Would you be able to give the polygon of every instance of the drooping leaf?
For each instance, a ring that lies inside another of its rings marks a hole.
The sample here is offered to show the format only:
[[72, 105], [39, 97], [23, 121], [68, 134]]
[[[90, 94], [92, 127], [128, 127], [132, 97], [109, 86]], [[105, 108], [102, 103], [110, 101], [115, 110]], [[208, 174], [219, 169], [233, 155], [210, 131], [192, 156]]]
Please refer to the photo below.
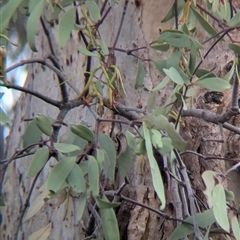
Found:
[[71, 32], [74, 28], [75, 20], [75, 13], [76, 9], [74, 8], [72, 8], [70, 9], [64, 13], [59, 22], [59, 28], [58, 32], [59, 42], [60, 47], [63, 48], [66, 44], [69, 38]]
[[[164, 17], [161, 21], [162, 23], [166, 22], [171, 19], [175, 16], [175, 2], [173, 2], [169, 9]], [[180, 13], [180, 12], [183, 8], [185, 4], [185, 1], [183, 0], [178, 0], [177, 3], [177, 12]]]
[[94, 140], [94, 134], [91, 129], [86, 126], [82, 124], [78, 124], [80, 125], [72, 125], [70, 128], [73, 133], [82, 138], [85, 140], [89, 141], [90, 142]]
[[235, 215], [231, 220], [231, 223], [233, 232], [236, 239], [236, 240], [240, 240], [240, 230], [239, 223]]
[[120, 205], [122, 204], [119, 202], [111, 202], [104, 196], [102, 196], [102, 198], [99, 196], [95, 196], [95, 199], [97, 204], [100, 209], [106, 209], [118, 207]]
[[36, 119], [35, 119], [31, 121], [28, 125], [23, 136], [22, 135], [23, 143], [23, 147], [25, 148], [30, 145], [34, 143], [37, 143], [39, 141], [42, 134], [42, 133], [38, 127], [36, 123]]
[[228, 26], [234, 28], [239, 27], [240, 25], [240, 12], [237, 12], [230, 20], [228, 23]]
[[42, 114], [38, 114], [35, 119], [36, 119], [36, 123], [38, 127], [45, 135], [50, 136], [51, 136], [53, 130], [51, 124], [49, 120], [46, 116]]
[[183, 85], [184, 83], [183, 79], [182, 78], [178, 72], [174, 67], [169, 68], [171, 69], [163, 69], [163, 70], [168, 77], [174, 82], [180, 85]]
[[228, 46], [229, 49], [233, 51], [237, 54], [240, 55], [240, 45], [238, 44], [233, 43], [229, 43]]
[[[201, 213], [197, 213], [196, 216], [198, 226], [204, 228], [209, 226], [215, 222], [216, 221], [212, 209], [208, 210], [207, 210]], [[175, 229], [170, 237], [170, 240], [178, 240], [185, 237], [190, 234], [194, 232], [194, 230], [193, 226], [181, 223]], [[192, 217], [187, 217], [189, 218], [185, 219], [186, 222], [193, 223], [193, 221]]]
[[98, 22], [101, 18], [101, 16], [100, 11], [98, 6], [94, 1], [90, 0], [88, 0], [87, 2], [86, 0], [86, 5], [89, 11], [89, 13], [91, 17], [94, 20], [92, 21]]
[[162, 130], [166, 131], [169, 137], [172, 141], [172, 145], [177, 149], [181, 151], [184, 151], [186, 147], [186, 143], [175, 129], [172, 123], [168, 122], [167, 118], [161, 115], [157, 115], [157, 116], [153, 113], [154, 114], [150, 114], [144, 117], [143, 120], [149, 128], [154, 128], [158, 130]]
[[65, 157], [55, 165], [49, 175], [47, 182], [49, 191], [56, 193], [58, 192], [65, 181], [67, 177], [72, 170], [74, 166], [76, 159], [76, 157]]
[[27, 40], [30, 47], [32, 51], [36, 52], [37, 51], [35, 43], [35, 36], [38, 34], [38, 30], [39, 20], [42, 13], [43, 9], [45, 5], [46, 0], [40, 0], [35, 7], [31, 13], [28, 19], [27, 24]]
[[192, 74], [194, 72], [196, 63], [197, 53], [197, 49], [196, 51], [195, 47], [191, 47], [190, 50], [189, 67], [188, 65], [190, 74]]
[[154, 110], [154, 108], [156, 104], [157, 96], [157, 92], [155, 91], [154, 91], [150, 92], [150, 93], [147, 100], [147, 111], [150, 112], [153, 108]]
[[49, 239], [50, 233], [51, 235], [52, 227], [52, 222], [49, 223], [49, 224], [32, 233], [29, 237], [28, 239], [31, 240], [37, 240], [35, 239], [41, 240], [45, 240]]
[[133, 163], [135, 158], [135, 154], [132, 149], [128, 146], [127, 146], [125, 150], [125, 151], [120, 153], [117, 159], [118, 170], [119, 174], [119, 182], [120, 184], [124, 182], [124, 179], [127, 173], [131, 167]]
[[166, 86], [170, 79], [168, 79], [170, 78], [166, 76], [156, 87], [152, 89], [152, 91], [156, 91], [160, 90]]
[[79, 222], [81, 219], [83, 215], [86, 204], [87, 199], [87, 195], [86, 192], [84, 192], [80, 194], [78, 207], [77, 210], [77, 221]]
[[165, 68], [167, 68], [167, 61], [165, 60], [159, 59], [161, 60], [156, 59], [158, 60], [152, 60], [152, 61], [157, 69], [161, 72], [164, 73], [163, 70]]
[[78, 150], [79, 150], [81, 149], [77, 146], [72, 144], [62, 143], [54, 143], [54, 147], [59, 151], [63, 153], [67, 153], [72, 152]]
[[145, 122], [143, 122], [143, 128], [144, 136], [146, 144], [147, 154], [149, 160], [152, 177], [153, 185], [156, 192], [158, 196], [161, 201], [161, 205], [160, 209], [164, 209], [166, 205], [165, 193], [162, 179], [158, 165], [155, 158], [154, 157], [153, 152], [151, 139], [150, 132]]
[[197, 86], [203, 87], [210, 90], [214, 91], [218, 91], [220, 92], [225, 90], [231, 88], [231, 85], [226, 80], [216, 77], [212, 77], [210, 78], [206, 78], [196, 81], [195, 84]]
[[97, 196], [99, 193], [99, 173], [98, 164], [96, 160], [93, 156], [88, 156], [88, 173], [89, 187], [92, 192], [93, 196]]
[[34, 154], [29, 166], [28, 170], [28, 174], [30, 177], [34, 177], [43, 167], [47, 161], [49, 157], [49, 152], [48, 148], [44, 147], [43, 148], [39, 148]]
[[67, 181], [68, 183], [76, 193], [81, 193], [85, 192], [86, 188], [86, 182], [84, 178], [84, 176], [81, 169], [78, 165], [79, 164], [74, 163], [74, 165], [71, 171], [67, 177]]
[[213, 211], [215, 218], [217, 222], [221, 227], [223, 229], [227, 232], [229, 232], [229, 223], [228, 218], [226, 201], [226, 197], [225, 193], [224, 188], [221, 184], [217, 184], [214, 188], [213, 190], [212, 197]]
[[105, 159], [105, 156], [106, 154], [104, 150], [97, 149], [96, 152], [96, 159], [98, 164], [99, 174], [101, 174], [103, 167], [103, 163]]
[[116, 153], [115, 146], [113, 141], [110, 137], [105, 134], [101, 133], [99, 133], [99, 143], [100, 149], [103, 149], [106, 153], [108, 157], [110, 166], [109, 167], [108, 175], [107, 175], [109, 179], [113, 184], [115, 180], [115, 175], [116, 157]]
[[159, 51], [163, 51], [164, 52], [169, 50], [170, 46], [170, 44], [166, 43], [161, 43], [163, 44], [157, 43], [153, 43], [149, 46], [153, 49]]
[[6, 1], [6, 4], [2, 6], [1, 5], [0, 11], [1, 21], [0, 28], [0, 32], [2, 35], [8, 26], [10, 19], [13, 17], [14, 13], [22, 1], [23, 0], [8, 0], [10, 1]]
[[107, 45], [105, 41], [102, 39], [99, 40], [100, 45], [103, 55], [108, 55], [109, 54], [109, 50]]
[[194, 7], [191, 7], [191, 9], [193, 12], [200, 25], [202, 26], [205, 31], [206, 29], [206, 32], [213, 36], [217, 35], [217, 32], [215, 28], [204, 18], [202, 14], [197, 11]]
[[137, 74], [136, 78], [135, 89], [137, 89], [143, 85], [144, 79], [146, 72], [145, 74], [145, 70], [141, 61], [139, 59], [138, 61], [138, 65]]
[[105, 239], [108, 240], [120, 240], [120, 238], [118, 224], [114, 210], [112, 208], [102, 209], [100, 207], [100, 214], [102, 222], [102, 226], [104, 234]]
[[85, 48], [83, 48], [79, 47], [78, 49], [80, 53], [81, 53], [86, 56], [98, 57], [98, 54], [93, 52], [91, 52]]
[[162, 140], [162, 136], [160, 132], [161, 131], [159, 131], [155, 129], [151, 129], [150, 131], [151, 133], [151, 140], [154, 147], [158, 150], [160, 150], [163, 146]]

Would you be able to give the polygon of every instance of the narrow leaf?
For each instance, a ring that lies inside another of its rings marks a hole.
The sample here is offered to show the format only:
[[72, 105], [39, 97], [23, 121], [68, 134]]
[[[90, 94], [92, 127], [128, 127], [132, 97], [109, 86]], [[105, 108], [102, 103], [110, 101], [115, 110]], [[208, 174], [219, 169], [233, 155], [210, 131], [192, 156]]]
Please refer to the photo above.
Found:
[[165, 196], [164, 187], [161, 175], [159, 169], [158, 165], [155, 158], [154, 158], [152, 146], [150, 133], [145, 122], [143, 122], [143, 128], [144, 136], [146, 143], [147, 155], [149, 160], [151, 171], [153, 183], [154, 188], [158, 196], [161, 201], [161, 205], [160, 209], [164, 209], [166, 205], [166, 201]]
[[81, 53], [86, 56], [98, 57], [97, 53], [90, 52], [90, 51], [85, 48], [83, 48], [79, 47], [78, 49], [80, 53]]
[[227, 210], [226, 201], [226, 197], [225, 193], [224, 188], [221, 184], [217, 184], [214, 188], [213, 190], [212, 197], [213, 210], [216, 220], [221, 227], [223, 229], [227, 232], [229, 232], [229, 224]]
[[36, 6], [35, 7], [28, 19], [27, 24], [27, 40], [32, 51], [36, 52], [37, 51], [35, 43], [35, 37], [38, 33], [38, 29], [39, 21], [41, 15], [44, 7], [45, 5], [45, 1], [47, 0], [40, 0]]
[[237, 12], [230, 20], [228, 23], [228, 26], [231, 27], [236, 28], [234, 27], [239, 27], [240, 25], [240, 12]]
[[[171, 19], [175, 16], [175, 2], [173, 2], [169, 9], [164, 17], [161, 21], [162, 23], [166, 22]], [[185, 4], [185, 1], [183, 0], [178, 0], [177, 3], [177, 12], [180, 13], [180, 12], [183, 8]]]
[[240, 45], [239, 44], [229, 43], [228, 46], [229, 49], [233, 51], [237, 54], [240, 55]]
[[156, 87], [152, 89], [152, 91], [156, 91], [160, 90], [166, 86], [170, 79], [168, 79], [170, 78], [166, 76]]
[[46, 116], [42, 114], [38, 114], [36, 117], [36, 123], [38, 127], [42, 132], [48, 136], [51, 136], [52, 132], [52, 128], [51, 124], [49, 120]]
[[52, 222], [49, 223], [49, 224], [42, 228], [36, 231], [30, 235], [28, 239], [31, 240], [45, 240], [49, 239], [50, 233], [51, 235], [52, 227]]
[[145, 74], [145, 70], [141, 61], [139, 59], [138, 61], [138, 65], [137, 74], [135, 86], [135, 89], [137, 89], [143, 85]]
[[99, 193], [99, 173], [98, 164], [96, 160], [93, 156], [88, 156], [88, 173], [89, 187], [92, 192], [93, 196], [97, 196]]
[[168, 77], [174, 82], [180, 85], [183, 85], [184, 83], [183, 79], [182, 78], [178, 72], [174, 67], [169, 68], [171, 69], [163, 69], [163, 70]]
[[100, 209], [100, 214], [102, 222], [102, 226], [104, 234], [105, 239], [108, 240], [120, 240], [120, 238], [118, 224], [114, 210], [111, 208], [107, 209]]
[[86, 0], [86, 5], [89, 11], [89, 13], [91, 17], [94, 20], [92, 21], [98, 22], [101, 18], [101, 16], [100, 11], [98, 6], [94, 1], [90, 0], [88, 0], [87, 2]]
[[69, 38], [71, 32], [74, 28], [75, 20], [75, 13], [76, 9], [75, 8], [71, 8], [71, 9], [64, 13], [59, 22], [59, 32], [58, 30], [59, 41], [60, 47], [63, 48], [66, 44]]
[[85, 192], [81, 193], [81, 194], [79, 198], [79, 202], [77, 210], [77, 221], [79, 222], [81, 219], [83, 215], [86, 204], [87, 199], [87, 195], [86, 192]]
[[240, 230], [239, 223], [236, 217], [237, 216], [234, 216], [231, 221], [232, 228], [234, 235], [236, 239], [236, 240], [240, 240]]
[[77, 146], [72, 144], [60, 143], [54, 143], [54, 147], [59, 151], [63, 153], [67, 153], [72, 152], [78, 150], [79, 150], [81, 149]]
[[122, 204], [119, 202], [110, 202], [104, 195], [102, 198], [98, 196], [96, 196], [95, 199], [97, 204], [100, 209], [114, 208], [119, 206], [120, 205]]
[[43, 168], [49, 157], [49, 152], [48, 148], [44, 147], [43, 148], [39, 148], [34, 154], [29, 166], [28, 171], [28, 175], [31, 177], [37, 176], [35, 175]]
[[203, 87], [210, 90], [215, 91], [223, 91], [232, 87], [231, 86], [226, 80], [216, 77], [212, 77], [210, 78], [206, 78], [196, 81], [195, 84], [197, 86]]
[[66, 157], [57, 163], [53, 168], [49, 175], [47, 182], [49, 191], [56, 193], [58, 192], [65, 181], [67, 177], [73, 168], [76, 160], [76, 157]]

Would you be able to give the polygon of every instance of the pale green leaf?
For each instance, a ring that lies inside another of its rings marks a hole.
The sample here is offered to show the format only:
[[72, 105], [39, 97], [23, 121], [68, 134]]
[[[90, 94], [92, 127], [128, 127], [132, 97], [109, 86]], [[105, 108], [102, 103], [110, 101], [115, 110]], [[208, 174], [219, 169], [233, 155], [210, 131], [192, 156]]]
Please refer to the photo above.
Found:
[[238, 220], [236, 216], [234, 216], [231, 220], [232, 229], [235, 237], [237, 239], [235, 240], [240, 240], [240, 229]]
[[0, 28], [0, 32], [1, 34], [4, 33], [4, 32], [8, 26], [10, 20], [13, 16], [20, 3], [23, 1], [21, 0], [9, 0], [4, 2], [6, 2], [6, 4], [2, 6], [1, 5], [0, 11], [1, 21]]
[[46, 0], [40, 0], [33, 10], [29, 17], [28, 16], [27, 27], [27, 40], [32, 51], [36, 52], [37, 51], [35, 43], [35, 37], [38, 33], [38, 29], [39, 21], [41, 15], [44, 7], [45, 5]]
[[170, 46], [170, 44], [166, 43], [161, 43], [163, 44], [157, 43], [153, 43], [149, 46], [153, 49], [159, 51], [164, 51], [164, 52], [169, 50]]
[[79, 47], [78, 49], [80, 53], [81, 53], [86, 56], [98, 57], [98, 54], [96, 53], [91, 52], [85, 48], [83, 48]]
[[36, 119], [36, 123], [38, 127], [42, 132], [48, 136], [51, 136], [53, 130], [51, 124], [49, 120], [46, 116], [42, 114], [38, 114], [35, 119]]
[[178, 72], [174, 67], [169, 68], [171, 69], [163, 69], [163, 70], [168, 77], [174, 82], [180, 85], [183, 85], [184, 83], [183, 79], [182, 78]]
[[98, 164], [96, 160], [93, 156], [88, 156], [88, 173], [89, 187], [92, 192], [93, 196], [97, 196], [99, 193], [99, 173]]
[[80, 194], [78, 207], [77, 210], [77, 221], [79, 222], [81, 219], [83, 215], [86, 204], [87, 199], [87, 195], [86, 192], [84, 192]]
[[128, 146], [127, 146], [125, 150], [125, 151], [120, 153], [117, 159], [118, 170], [119, 174], [119, 182], [120, 184], [124, 182], [124, 179], [126, 175], [130, 169], [134, 162], [135, 158], [135, 154], [132, 149]]
[[230, 20], [228, 23], [228, 26], [233, 28], [238, 27], [240, 26], [240, 12], [238, 11]]
[[226, 197], [225, 193], [224, 188], [221, 184], [217, 184], [214, 188], [213, 190], [212, 197], [213, 210], [215, 218], [217, 222], [221, 227], [223, 229], [227, 232], [229, 232], [229, 224], [227, 210], [226, 201]]
[[160, 149], [160, 153], [163, 155], [165, 155], [172, 151], [174, 148], [172, 144], [172, 140], [169, 138], [165, 137], [161, 139], [162, 143], [162, 148]]
[[0, 106], [0, 122], [2, 123], [6, 123], [10, 122], [10, 120], [7, 115]]
[[156, 91], [160, 90], [166, 86], [169, 81], [170, 80], [168, 76], [166, 76], [156, 87], [151, 90], [152, 91]]
[[161, 131], [159, 131], [155, 129], [151, 129], [150, 131], [151, 133], [151, 140], [154, 147], [158, 150], [160, 150], [163, 146], [162, 140], [162, 136], [160, 132]]
[[89, 13], [91, 17], [94, 20], [92, 21], [98, 22], [101, 18], [101, 16], [100, 11], [98, 6], [94, 1], [90, 0], [88, 0], [87, 2], [86, 0], [86, 5], [89, 11]]
[[197, 86], [203, 87], [210, 90], [214, 91], [218, 91], [220, 92], [225, 90], [231, 88], [231, 85], [226, 80], [216, 77], [209, 77], [211, 78], [206, 78], [199, 80], [196, 81], [195, 84]]
[[229, 43], [228, 46], [229, 49], [233, 51], [237, 54], [240, 55], [240, 45], [238, 44], [233, 43]]
[[109, 167], [108, 175], [107, 176], [112, 183], [114, 183], [115, 179], [115, 175], [116, 157], [116, 153], [115, 146], [113, 141], [110, 137], [105, 134], [101, 133], [99, 133], [99, 145], [100, 149], [103, 149], [106, 153], [108, 157], [110, 166]]
[[109, 209], [100, 209], [100, 214], [102, 222], [102, 226], [104, 234], [105, 239], [108, 240], [120, 240], [120, 238], [118, 224], [114, 210], [111, 208], [107, 208]]
[[36, 176], [37, 173], [42, 169], [49, 158], [49, 149], [45, 147], [41, 148], [39, 148], [34, 154], [31, 161], [29, 166], [28, 169], [28, 175], [32, 177]]
[[119, 206], [120, 205], [122, 204], [119, 202], [109, 202], [109, 201], [103, 194], [102, 198], [99, 196], [95, 196], [95, 199], [97, 204], [100, 209], [114, 208]]
[[158, 196], [161, 201], [161, 205], [160, 209], [164, 209], [166, 205], [166, 201], [165, 196], [164, 187], [161, 175], [159, 169], [158, 165], [155, 158], [154, 158], [152, 145], [151, 140], [150, 132], [145, 122], [143, 122], [143, 128], [144, 136], [146, 144], [147, 154], [149, 160], [152, 177], [152, 178], [154, 189], [156, 192]]
[[135, 89], [137, 89], [142, 86], [143, 86], [144, 78], [146, 73], [142, 63], [139, 59], [138, 61], [138, 65], [137, 74], [136, 78]]
[[147, 101], [147, 111], [150, 112], [151, 110], [155, 108], [157, 97], [157, 92], [155, 91], [153, 91], [149, 93]]
[[[175, 16], [175, 2], [173, 2], [169, 9], [164, 17], [161, 21], [162, 23], [165, 22], [166, 22], [171, 19]], [[178, 13], [182, 10], [185, 4], [185, 1], [183, 0], [178, 0], [178, 2], [177, 9]]]
[[99, 40], [100, 45], [103, 55], [108, 55], [109, 54], [109, 50], [107, 45], [105, 41], [102, 39]]
[[55, 193], [57, 193], [60, 189], [61, 187], [64, 183], [67, 177], [72, 170], [75, 164], [76, 158], [77, 157], [65, 157], [55, 165], [49, 175], [47, 182], [49, 191]]
[[54, 147], [59, 151], [63, 153], [67, 153], [72, 152], [78, 150], [79, 150], [81, 149], [77, 146], [72, 144], [62, 143], [54, 143]]
[[68, 183], [76, 193], [81, 193], [85, 192], [86, 188], [86, 180], [85, 182], [84, 176], [80, 167], [75, 163], [71, 171], [67, 177], [67, 181]]
[[60, 19], [59, 24], [59, 28], [58, 32], [59, 42], [60, 47], [63, 48], [66, 44], [70, 36], [71, 31], [74, 29], [75, 19], [75, 13], [76, 9], [74, 8], [69, 9], [71, 10], [66, 11]]
[[[197, 213], [196, 216], [198, 226], [204, 228], [209, 226], [215, 222], [214, 214], [212, 209], [208, 210], [207, 210], [201, 213]], [[170, 240], [178, 240], [187, 236], [188, 235], [193, 233], [194, 231], [194, 230], [193, 226], [181, 223], [175, 229], [170, 237]], [[185, 219], [186, 222], [193, 223], [193, 221], [192, 217], [187, 217], [189, 218]]]

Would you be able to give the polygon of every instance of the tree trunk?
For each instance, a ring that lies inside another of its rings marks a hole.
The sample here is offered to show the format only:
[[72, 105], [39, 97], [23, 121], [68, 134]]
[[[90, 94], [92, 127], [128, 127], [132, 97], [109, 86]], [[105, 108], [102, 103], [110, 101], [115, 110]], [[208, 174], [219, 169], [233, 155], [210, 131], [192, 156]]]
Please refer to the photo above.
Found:
[[[86, 211], [82, 221], [78, 223], [76, 219], [76, 203], [73, 197], [69, 203], [65, 220], [63, 220], [65, 203], [58, 205], [58, 199], [47, 201], [38, 213], [26, 222], [22, 222], [27, 199], [29, 200], [30, 206], [41, 193], [41, 187], [44, 183], [54, 160], [49, 161], [37, 179], [30, 200], [28, 197], [31, 191], [31, 187], [34, 180], [25, 175], [32, 156], [12, 161], [5, 173], [3, 185], [3, 192], [6, 206], [1, 208], [3, 216], [3, 222], [1, 228], [3, 239], [26, 239], [34, 232], [52, 222], [52, 229], [49, 239], [83, 239], [85, 235], [83, 230], [86, 226], [90, 216]], [[153, 1], [133, 0], [129, 2], [121, 33], [116, 47], [127, 50], [146, 46], [159, 36], [159, 31], [171, 27], [172, 21], [164, 24], [160, 22], [170, 6], [171, 1]], [[147, 209], [123, 201], [117, 213], [121, 239], [168, 239], [173, 230], [177, 226], [175, 222], [162, 218]], [[41, 113], [53, 118], [57, 118], [59, 111], [56, 107], [50, 105], [29, 94], [22, 93], [13, 121], [11, 133], [8, 138], [6, 158], [10, 158], [21, 146], [21, 138], [28, 124], [23, 120], [32, 118]], [[84, 85], [83, 65], [84, 57], [78, 52], [77, 48], [83, 46], [83, 40], [78, 36], [77, 31], [72, 31], [71, 37], [63, 50], [58, 48], [56, 31], [58, 24], [50, 28], [51, 37], [61, 65], [71, 84], [81, 91]], [[187, 118], [185, 127], [182, 132], [184, 138], [188, 143], [188, 149], [207, 155], [225, 156], [231, 147], [218, 143], [204, 143], [199, 139], [203, 136], [212, 138], [219, 136], [218, 126], [194, 119]], [[122, 194], [149, 206], [155, 209], [159, 209], [160, 203], [155, 193], [152, 183], [152, 179], [148, 161], [144, 161], [144, 174], [141, 174], [140, 160], [137, 158], [129, 172], [129, 183]], [[137, 70], [137, 59], [122, 52], [115, 51], [117, 61], [116, 66], [120, 69], [123, 79], [126, 95], [118, 100], [128, 107], [145, 108], [147, 104], [148, 92], [143, 90], [138, 90], [134, 88]], [[61, 95], [56, 75], [49, 69], [35, 63], [28, 67], [28, 77], [25, 85], [28, 89], [33, 90], [60, 101]], [[206, 161], [188, 153], [184, 158], [187, 166], [193, 177], [192, 183], [197, 195], [202, 199], [204, 187], [201, 178], [202, 171], [209, 169], [219, 172], [223, 172], [230, 167], [220, 160]], [[118, 5], [114, 6], [100, 28], [101, 36], [105, 39], [109, 46], [113, 45], [122, 14], [124, 1], [120, 1]], [[94, 125], [94, 118], [89, 111], [81, 106], [73, 109], [65, 115], [64, 122], [71, 124], [76, 124], [83, 120], [90, 125]], [[206, 59], [205, 65], [214, 65], [217, 58], [218, 64], [218, 71], [222, 69], [226, 62], [226, 54], [232, 60], [232, 55], [226, 51], [226, 43], [222, 42], [214, 48], [213, 54]], [[143, 84], [150, 89], [161, 81], [162, 77], [150, 61], [144, 61], [144, 67], [147, 73]], [[41, 26], [39, 25], [40, 31], [37, 39], [38, 53], [32, 54], [32, 60], [50, 53], [48, 42]], [[159, 54], [149, 48], [145, 48], [134, 53], [141, 59], [155, 59], [164, 58], [164, 54]], [[175, 216], [174, 207], [174, 198], [166, 180], [167, 206], [165, 212], [170, 216]], [[229, 189], [235, 192], [236, 199], [240, 199], [240, 193], [237, 182], [238, 173], [233, 173], [229, 179]], [[164, 103], [173, 89], [173, 85], [169, 84], [168, 88], [158, 93], [157, 101], [160, 106]], [[112, 125], [108, 123], [101, 126], [101, 130], [108, 134], [112, 131]], [[62, 128], [59, 135], [59, 141], [63, 143], [67, 132]], [[235, 157], [239, 156], [239, 150], [236, 149], [238, 138], [234, 138], [234, 151]], [[76, 93], [67, 85], [71, 100], [76, 97]], [[105, 110], [103, 117], [110, 118], [114, 117], [110, 111]], [[201, 43], [206, 38], [201, 31], [198, 35]], [[227, 132], [226, 139], [231, 138]]]

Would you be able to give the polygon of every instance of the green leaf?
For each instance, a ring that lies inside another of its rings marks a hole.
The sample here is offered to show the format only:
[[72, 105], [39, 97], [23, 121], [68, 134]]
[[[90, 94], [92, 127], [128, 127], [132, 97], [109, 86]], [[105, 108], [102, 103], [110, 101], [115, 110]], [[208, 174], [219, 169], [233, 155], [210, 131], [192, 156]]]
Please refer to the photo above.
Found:
[[10, 122], [10, 120], [7, 115], [1, 107], [0, 108], [0, 122], [2, 123], [6, 123]]
[[193, 45], [190, 49], [190, 50], [189, 67], [188, 65], [190, 74], [192, 74], [194, 72], [196, 64], [197, 51], [195, 47], [194, 49]]
[[75, 8], [71, 8], [71, 9], [65, 12], [61, 18], [59, 22], [59, 28], [58, 32], [59, 42], [60, 47], [63, 48], [66, 44], [69, 38], [71, 32], [74, 28], [75, 20], [75, 13], [76, 9]]
[[169, 138], [165, 137], [161, 139], [163, 147], [162, 145], [162, 149], [161, 147], [160, 152], [162, 155], [166, 155], [174, 149], [172, 148], [174, 148], [172, 144], [172, 140]]
[[83, 48], [79, 47], [78, 49], [80, 53], [81, 53], [86, 56], [98, 57], [98, 54], [96, 53], [91, 52], [85, 48]]
[[173, 124], [169, 122], [168, 121], [163, 115], [159, 115], [157, 116], [154, 114], [149, 114], [143, 118], [143, 120], [149, 128], [156, 128], [154, 129], [166, 131], [169, 137], [172, 141], [172, 145], [177, 149], [181, 151], [184, 151], [186, 147], [186, 143], [175, 129]]
[[170, 44], [166, 43], [158, 44], [160, 43], [155, 43], [153, 42], [150, 46], [151, 48], [156, 50], [159, 51], [164, 51], [164, 52], [169, 50], [170, 46]]
[[5, 5], [1, 6], [0, 11], [1, 21], [0, 28], [0, 32], [2, 35], [8, 26], [10, 20], [13, 16], [16, 10], [22, 1], [23, 0], [8, 0]]
[[150, 131], [151, 133], [151, 140], [154, 147], [158, 150], [160, 150], [163, 146], [162, 140], [162, 136], [160, 132], [159, 131], [155, 129], [151, 129]]
[[101, 209], [100, 207], [100, 213], [102, 225], [103, 230], [105, 239], [108, 240], [120, 240], [120, 238], [118, 224], [114, 210], [111, 208], [105, 209]]
[[89, 141], [87, 142], [92, 142], [94, 139], [94, 134], [91, 129], [86, 126], [82, 124], [78, 125], [72, 125], [70, 128], [71, 131], [75, 134], [81, 138], [84, 138], [82, 139]]
[[40, 142], [39, 141], [41, 137], [42, 133], [38, 127], [36, 123], [36, 119], [33, 119], [28, 125], [25, 131], [25, 132], [22, 137], [23, 141], [23, 148], [25, 148], [30, 145], [34, 143]]
[[240, 25], [240, 12], [237, 12], [230, 20], [228, 23], [228, 26], [234, 28], [239, 27]]
[[55, 165], [49, 175], [47, 182], [48, 186], [48, 190], [54, 193], [56, 193], [58, 192], [65, 181], [69, 174], [72, 170], [75, 164], [76, 158], [77, 157], [65, 157]]
[[211, 78], [206, 78], [199, 80], [196, 81], [195, 84], [197, 86], [203, 87], [210, 90], [214, 91], [218, 91], [220, 92], [225, 90], [231, 88], [231, 85], [226, 80], [216, 77], [209, 77]]
[[31, 14], [28, 19], [27, 24], [27, 40], [32, 51], [37, 52], [36, 46], [35, 43], [35, 37], [38, 33], [38, 29], [39, 21], [41, 15], [44, 7], [45, 5], [45, 1], [47, 0], [40, 0], [33, 10]]
[[105, 154], [106, 154], [104, 150], [96, 149], [96, 158], [98, 165], [99, 170], [99, 174], [101, 174], [103, 167], [103, 163], [105, 159]]
[[143, 86], [144, 78], [146, 73], [142, 63], [139, 59], [138, 61], [138, 65], [137, 74], [136, 78], [135, 89], [137, 89], [142, 86]]
[[81, 149], [77, 146], [72, 144], [60, 143], [54, 143], [54, 147], [59, 151], [63, 153], [67, 153], [72, 152], [78, 150], [79, 150]]
[[201, 69], [201, 68], [196, 71], [196, 76], [200, 79], [206, 78], [209, 77], [207, 78], [212, 77], [210, 78], [215, 77], [217, 76], [212, 72], [205, 69]]
[[163, 69], [163, 70], [168, 77], [174, 82], [180, 85], [183, 85], [184, 83], [183, 79], [182, 78], [178, 72], [174, 67], [169, 68], [171, 69]]
[[117, 159], [118, 170], [119, 174], [119, 182], [120, 184], [124, 182], [124, 179], [129, 170], [133, 164], [135, 159], [135, 154], [132, 149], [128, 146], [127, 146], [125, 150], [125, 151], [120, 153]]
[[152, 91], [148, 96], [147, 103], [147, 111], [149, 112], [153, 109], [155, 108], [157, 97], [157, 93], [156, 91]]
[[213, 190], [212, 197], [213, 211], [215, 218], [217, 222], [221, 227], [223, 229], [227, 232], [229, 232], [229, 223], [228, 218], [226, 201], [226, 197], [225, 193], [224, 188], [221, 184], [217, 184], [214, 188]]
[[79, 164], [74, 163], [74, 165], [71, 171], [67, 177], [67, 181], [68, 183], [73, 189], [76, 193], [81, 193], [85, 192], [86, 188], [86, 182], [84, 178], [84, 176], [81, 169], [78, 165]]
[[240, 240], [240, 232], [239, 223], [235, 215], [231, 220], [232, 229], [235, 237], [237, 239], [235, 240]]
[[228, 46], [229, 49], [233, 51], [237, 54], [240, 55], [240, 45], [239, 44], [229, 43]]
[[100, 39], [99, 42], [103, 55], [108, 55], [109, 54], [109, 50], [107, 45], [105, 41], [102, 39]]
[[228, 82], [230, 82], [231, 78], [232, 79], [235, 69], [235, 64], [232, 64], [232, 66], [230, 70], [224, 77], [224, 79]]
[[201, 15], [203, 14], [201, 14], [193, 7], [191, 7], [191, 9], [193, 12], [200, 25], [201, 25], [206, 32], [213, 36], [217, 35], [218, 33], [214, 27]]
[[115, 208], [121, 205], [121, 203], [119, 202], [109, 202], [109, 201], [103, 194], [103, 196], [101, 199], [100, 196], [96, 196], [95, 199], [97, 204], [100, 209], [104, 209]]
[[83, 215], [86, 204], [87, 199], [87, 195], [86, 192], [84, 192], [80, 194], [78, 207], [77, 210], [77, 221], [79, 222], [81, 219]]
[[115, 180], [115, 175], [116, 157], [116, 153], [115, 146], [113, 141], [110, 137], [105, 134], [101, 133], [99, 133], [99, 145], [100, 149], [103, 149], [106, 153], [108, 157], [110, 166], [109, 167], [108, 175], [107, 175], [109, 179], [113, 184]]
[[[164, 17], [161, 21], [162, 23], [166, 22], [171, 19], [175, 16], [175, 2], [173, 2], [169, 9]], [[185, 4], [185, 1], [183, 0], [178, 0], [177, 3], [177, 12], [180, 13], [180, 12], [183, 8]]]
[[98, 6], [94, 1], [88, 0], [87, 2], [86, 0], [86, 5], [89, 11], [90, 17], [94, 20], [92, 21], [98, 22], [101, 18], [101, 16], [100, 11]]
[[[215, 222], [214, 214], [212, 209], [208, 210], [207, 210], [201, 213], [197, 213], [196, 215], [198, 226], [204, 228], [209, 226]], [[180, 224], [179, 224], [170, 237], [170, 240], [178, 240], [185, 237], [190, 234], [194, 232], [194, 228], [192, 226], [182, 223]], [[186, 222], [193, 223], [192, 217], [187, 217], [189, 218], [185, 219]]]
[[160, 90], [166, 86], [170, 79], [168, 79], [170, 78], [166, 76], [160, 83], [161, 84], [158, 84], [154, 89], [153, 87], [152, 91], [156, 91]]
[[161, 175], [159, 169], [158, 165], [155, 158], [154, 158], [151, 140], [150, 132], [145, 122], [143, 122], [143, 128], [144, 136], [146, 144], [147, 154], [149, 161], [151, 170], [153, 185], [156, 192], [158, 196], [161, 201], [161, 205], [160, 210], [164, 209], [166, 205], [166, 201], [165, 196], [164, 187]]
[[96, 160], [93, 156], [88, 156], [88, 173], [89, 187], [92, 192], [93, 196], [98, 196], [99, 192], [99, 173], [98, 164]]
[[38, 127], [45, 135], [50, 136], [51, 136], [52, 132], [52, 128], [51, 124], [49, 120], [46, 116], [42, 114], [38, 114], [35, 119], [36, 119], [36, 123]]
[[42, 169], [49, 158], [49, 149], [44, 147], [43, 148], [39, 148], [34, 154], [29, 166], [28, 170], [28, 174], [31, 178], [32, 177], [36, 176], [38, 172]]

